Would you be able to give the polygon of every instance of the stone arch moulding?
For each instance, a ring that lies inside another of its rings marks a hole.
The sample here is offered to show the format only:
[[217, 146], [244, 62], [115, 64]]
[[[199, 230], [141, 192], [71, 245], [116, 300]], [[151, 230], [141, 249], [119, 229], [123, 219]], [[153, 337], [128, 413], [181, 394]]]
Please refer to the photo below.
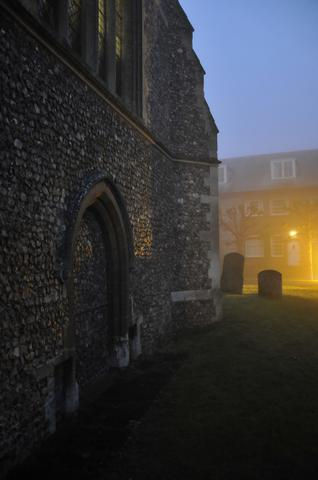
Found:
[[124, 200], [120, 192], [113, 182], [102, 173], [96, 173], [85, 180], [78, 194], [74, 199], [69, 210], [69, 219], [64, 246], [61, 276], [65, 284], [69, 302], [69, 323], [64, 334], [64, 347], [69, 356], [75, 357], [75, 348], [74, 289], [73, 266], [76, 243], [83, 218], [88, 209], [92, 212], [97, 220], [101, 229], [111, 257], [109, 276], [111, 292], [109, 296], [110, 300], [109, 311], [110, 331], [112, 347], [111, 366], [124, 367], [129, 364], [129, 341], [128, 334], [130, 323], [129, 292], [129, 273], [133, 264], [133, 239], [132, 230]]

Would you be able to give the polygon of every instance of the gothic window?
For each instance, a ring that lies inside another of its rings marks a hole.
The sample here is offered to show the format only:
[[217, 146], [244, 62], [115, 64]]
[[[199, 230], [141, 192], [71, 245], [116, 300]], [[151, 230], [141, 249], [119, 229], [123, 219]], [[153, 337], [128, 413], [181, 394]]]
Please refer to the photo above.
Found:
[[81, 47], [81, 11], [82, 9], [81, 0], [69, 0], [68, 5], [68, 13], [69, 35], [69, 42], [71, 46], [76, 52], [80, 53]]
[[51, 28], [54, 29], [56, 28], [56, 2], [53, 0], [39, 0], [38, 7], [38, 11], [40, 19], [47, 25]]
[[103, 78], [105, 77], [106, 59], [106, 4], [106, 0], [98, 0], [98, 74]]
[[116, 35], [115, 39], [116, 47], [116, 93], [120, 96], [122, 93], [122, 60], [123, 38], [123, 7], [122, 0], [116, 0], [116, 20], [115, 18], [116, 26]]
[[90, 73], [97, 75], [111, 93], [121, 98], [128, 108], [138, 115], [142, 114], [143, 79], [142, 74], [142, 0], [25, 0], [33, 5], [32, 12], [42, 24], [54, 34], [59, 42], [69, 46], [71, 51], [77, 55], [77, 60], [81, 59], [84, 67], [88, 67]]

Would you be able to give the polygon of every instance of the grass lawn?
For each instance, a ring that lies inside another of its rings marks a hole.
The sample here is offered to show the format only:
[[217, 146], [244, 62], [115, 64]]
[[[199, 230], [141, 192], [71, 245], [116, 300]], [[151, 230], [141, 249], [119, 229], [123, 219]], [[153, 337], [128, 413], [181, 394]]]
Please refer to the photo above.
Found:
[[176, 350], [190, 354], [188, 358], [136, 429], [123, 455], [119, 471], [109, 478], [141, 480], [250, 479], [303, 479], [316, 478], [318, 474], [318, 285], [302, 286], [292, 286], [285, 288], [283, 300], [266, 300], [257, 296], [254, 287], [248, 285], [243, 296], [227, 295], [224, 300], [224, 320], [203, 331], [193, 331], [179, 338]]

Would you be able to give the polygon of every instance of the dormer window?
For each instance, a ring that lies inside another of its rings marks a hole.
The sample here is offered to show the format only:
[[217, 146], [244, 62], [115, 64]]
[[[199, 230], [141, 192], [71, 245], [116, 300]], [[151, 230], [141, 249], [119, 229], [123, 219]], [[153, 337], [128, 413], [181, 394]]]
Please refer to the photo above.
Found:
[[219, 165], [218, 170], [218, 181], [219, 185], [226, 184], [227, 182], [227, 169], [226, 165]]
[[287, 179], [296, 177], [295, 159], [280, 159], [278, 160], [272, 160], [271, 163], [271, 177], [273, 180], [280, 179]]

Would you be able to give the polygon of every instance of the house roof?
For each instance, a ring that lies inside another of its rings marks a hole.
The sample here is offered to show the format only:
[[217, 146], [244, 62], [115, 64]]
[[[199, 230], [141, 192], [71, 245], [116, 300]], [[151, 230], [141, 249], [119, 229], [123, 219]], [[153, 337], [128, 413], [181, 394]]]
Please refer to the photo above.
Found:
[[[318, 187], [318, 149], [312, 150], [285, 152], [280, 153], [221, 159], [222, 165], [226, 165], [226, 171], [227, 179], [226, 184], [219, 184], [220, 193], [240, 192], [251, 191], [269, 190], [285, 188], [291, 188]], [[296, 175], [295, 178], [281, 179], [272, 179], [271, 172], [271, 161], [281, 159], [294, 159]]]

